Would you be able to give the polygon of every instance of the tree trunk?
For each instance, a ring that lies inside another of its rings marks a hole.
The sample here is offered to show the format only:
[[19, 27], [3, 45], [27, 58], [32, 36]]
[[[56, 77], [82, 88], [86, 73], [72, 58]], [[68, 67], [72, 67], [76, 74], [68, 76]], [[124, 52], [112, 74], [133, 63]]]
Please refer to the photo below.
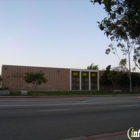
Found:
[[35, 96], [39, 95], [37, 93], [37, 85], [35, 85]]
[[132, 92], [132, 84], [131, 75], [131, 71], [130, 58], [130, 51], [128, 47], [128, 55], [129, 67], [129, 83], [130, 83], [129, 87], [129, 91]]

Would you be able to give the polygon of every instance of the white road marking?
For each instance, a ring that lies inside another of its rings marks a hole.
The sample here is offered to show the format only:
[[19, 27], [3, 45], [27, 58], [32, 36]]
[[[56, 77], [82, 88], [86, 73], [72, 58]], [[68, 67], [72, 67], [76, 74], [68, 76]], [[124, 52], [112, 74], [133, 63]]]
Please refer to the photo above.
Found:
[[[6, 105], [2, 104], [1, 103], [0, 108], [5, 107], [36, 107], [39, 106], [37, 107], [42, 106], [67, 106], [82, 105], [100, 105], [107, 104], [105, 105], [115, 103], [120, 103], [118, 101], [116, 102], [109, 102], [105, 101], [107, 102], [96, 101], [90, 102], [92, 101], [88, 102], [86, 102], [80, 101], [82, 102], [72, 103], [49, 103], [35, 104], [17, 104], [13, 105], [15, 104], [10, 105], [9, 103], [9, 105], [7, 104], [8, 105], [4, 104]], [[118, 107], [129, 107], [136, 106], [140, 106], [140, 104], [134, 104], [132, 105], [121, 105]]]
[[96, 105], [97, 104], [101, 104], [104, 102], [97, 102], [99, 101], [95, 102], [82, 102], [84, 101], [77, 103], [62, 103], [64, 104], [60, 103], [52, 103], [48, 104], [50, 103], [46, 104], [47, 103], [41, 104], [27, 104], [17, 105], [19, 104], [15, 105], [9, 105], [11, 104], [7, 105], [2, 105], [1, 103], [0, 108], [3, 107], [26, 107], [31, 106], [29, 107], [40, 106], [65, 106], [69, 105], [67, 106], [80, 105], [88, 105], [92, 104], [90, 105], [95, 104]]
[[93, 104], [102, 104], [104, 102], [87, 102], [83, 103], [85, 102], [81, 102], [79, 103], [70, 103], [56, 104], [42, 104], [40, 105], [51, 106], [60, 106], [73, 105], [87, 105], [90, 104], [88, 105]]
[[35, 106], [33, 105], [0, 105], [0, 107], [17, 107], [20, 106], [18, 107], [27, 106]]
[[139, 104], [134, 104], [132, 105], [123, 105], [118, 107], [131, 107], [140, 106]]
[[55, 111], [68, 111], [73, 109], [53, 109], [51, 110], [38, 110], [41, 111], [48, 111], [46, 112], [52, 111], [50, 112]]

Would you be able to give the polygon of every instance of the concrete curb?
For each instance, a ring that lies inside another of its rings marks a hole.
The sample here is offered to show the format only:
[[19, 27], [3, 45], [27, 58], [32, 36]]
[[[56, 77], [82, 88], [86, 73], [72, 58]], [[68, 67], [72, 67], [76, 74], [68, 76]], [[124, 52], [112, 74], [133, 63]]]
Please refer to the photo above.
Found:
[[0, 96], [0, 98], [67, 98], [67, 97], [71, 98], [76, 97], [74, 98], [87, 97], [94, 97], [92, 96], [87, 96], [89, 95], [85, 96], [87, 95], [83, 96], [84, 95], [81, 96], [77, 95], [79, 96], [74, 95], [76, 96], [65, 96], [59, 95], [61, 96]]
[[140, 96], [140, 94], [118, 94], [114, 95], [62, 95], [56, 96], [58, 95], [54, 96], [56, 95], [50, 96], [0, 96], [0, 98], [74, 98], [72, 97], [76, 98], [78, 98], [82, 97], [80, 98], [85, 97], [115, 97], [130, 96]]

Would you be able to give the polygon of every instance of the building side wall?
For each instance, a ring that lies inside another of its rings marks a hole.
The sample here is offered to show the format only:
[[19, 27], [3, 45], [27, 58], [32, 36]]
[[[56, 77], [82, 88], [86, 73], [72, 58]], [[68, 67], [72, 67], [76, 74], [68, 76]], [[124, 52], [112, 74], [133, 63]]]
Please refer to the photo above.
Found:
[[11, 90], [34, 90], [34, 86], [32, 84], [28, 84], [24, 81], [24, 77], [25, 73], [30, 72], [36, 72], [41, 71], [46, 74], [45, 75], [45, 76], [48, 80], [48, 82], [39, 86], [38, 85], [38, 90], [70, 90], [70, 69], [56, 68], [37, 67], [35, 67], [19, 66], [15, 66], [3, 65], [2, 68], [2, 78], [3, 76], [2, 88], [9, 88]]

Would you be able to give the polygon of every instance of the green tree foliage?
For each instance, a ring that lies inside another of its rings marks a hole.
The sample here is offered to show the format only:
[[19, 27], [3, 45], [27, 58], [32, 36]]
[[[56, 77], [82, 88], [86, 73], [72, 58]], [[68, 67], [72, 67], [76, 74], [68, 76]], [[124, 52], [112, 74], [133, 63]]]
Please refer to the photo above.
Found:
[[[111, 40], [115, 40], [120, 41], [122, 40], [126, 42], [127, 44], [127, 51], [129, 47], [129, 51], [134, 44], [135, 46], [133, 47], [134, 53], [134, 57], [135, 67], [136, 65], [139, 69], [140, 67], [140, 0], [92, 0], [90, 1], [94, 4], [97, 3], [104, 6], [104, 8], [107, 14], [107, 18], [106, 16], [101, 22], [98, 22], [100, 30], [104, 31], [104, 32]], [[106, 51], [109, 52], [109, 49]]]
[[121, 72], [117, 71], [113, 71], [115, 70], [111, 71], [110, 71], [108, 75], [108, 80], [110, 80], [114, 89], [118, 88], [115, 86], [119, 85], [120, 81], [121, 83], [121, 79], [122, 77]]
[[[106, 50], [105, 51], [105, 52], [107, 55], [111, 53], [112, 53], [117, 56], [119, 60], [119, 64], [122, 68], [122, 70], [126, 68], [127, 60], [127, 56], [129, 52], [130, 55], [131, 50], [128, 49], [130, 48], [127, 48], [124, 44], [120, 43], [118, 43], [117, 46], [116, 46], [112, 44], [110, 44]], [[117, 48], [121, 48], [120, 49], [122, 53], [123, 57], [122, 60], [118, 54], [117, 49]]]
[[111, 82], [108, 78], [108, 74], [109, 74], [111, 69], [111, 65], [107, 66], [105, 71], [101, 77], [100, 81], [102, 85], [103, 84], [106, 85], [110, 85], [111, 83]]
[[41, 72], [34, 72], [36, 73], [30, 72], [26, 73], [24, 77], [25, 82], [29, 84], [30, 84], [30, 83], [34, 85], [35, 90], [37, 90], [37, 86], [43, 84], [41, 83], [46, 83], [48, 81], [46, 77], [45, 79], [44, 73], [40, 71]]
[[92, 64], [86, 68], [88, 69], [95, 70], [99, 70], [99, 69], [98, 65], [94, 65], [94, 63], [90, 63]]
[[100, 22], [98, 22], [100, 29], [103, 30], [106, 35], [111, 37], [111, 39], [126, 39], [128, 35], [131, 39], [137, 39], [135, 40], [140, 41], [139, 39], [140, 35], [140, 0], [90, 0], [93, 4], [97, 3], [104, 6], [104, 9], [108, 15]]
[[[132, 82], [132, 86], [133, 88], [136, 87], [140, 86], [140, 74], [138, 73], [131, 73]], [[129, 83], [129, 78], [128, 73], [125, 72], [125, 73], [120, 72], [122, 73], [122, 77], [120, 82], [120, 86], [124, 87], [128, 87]]]
[[140, 46], [136, 47], [134, 47], [134, 52], [133, 59], [136, 67], [140, 69]]
[[121, 87], [128, 87], [129, 85], [129, 80], [128, 73], [124, 72], [126, 73], [122, 73], [121, 71], [121, 76], [122, 74], [121, 79], [121, 80], [119, 84]]
[[[119, 65], [123, 67], [121, 68], [126, 68], [127, 61], [128, 63], [129, 62], [131, 53], [132, 53], [133, 57], [133, 60], [135, 64], [135, 67], [132, 69], [136, 69], [136, 67], [140, 69], [140, 47], [134, 45], [136, 44], [132, 41], [133, 42], [128, 42], [127, 46], [126, 44], [125, 46], [124, 43], [119, 43], [121, 42], [117, 43], [117, 44], [116, 46], [112, 44], [110, 44], [106, 50], [105, 51], [105, 52], [107, 55], [111, 53], [111, 52], [117, 56], [119, 60]], [[120, 58], [117, 51], [119, 48], [122, 53], [122, 58]]]
[[[110, 65], [106, 67], [106, 69], [100, 79], [100, 83], [104, 85], [112, 85], [114, 89], [117, 89], [118, 87], [121, 88], [126, 88], [128, 87], [130, 83], [128, 82], [130, 82], [129, 79], [129, 74], [128, 72], [124, 72], [120, 71], [111, 70], [111, 65]], [[133, 88], [135, 87], [139, 87], [140, 85], [140, 74], [138, 73], [131, 73], [132, 82], [132, 86]]]
[[[129, 89], [130, 87], [130, 92], [132, 92], [132, 87], [131, 72], [131, 65], [130, 56], [132, 49], [134, 49], [133, 45], [131, 44], [127, 44], [127, 46], [126, 46], [122, 43], [118, 43], [116, 48], [115, 46], [112, 45], [114, 44], [110, 44], [108, 49], [106, 49], [106, 54], [109, 54], [111, 52], [116, 55], [119, 59], [119, 65], [122, 67], [121, 71], [127, 70], [126, 69], [129, 71], [129, 79], [130, 83], [129, 81], [130, 84]], [[117, 52], [117, 46], [119, 49], [120, 47], [120, 49], [122, 53], [123, 57], [121, 60]], [[126, 64], [127, 66], [127, 61], [128, 59], [129, 68], [127, 69]]]
[[139, 86], [140, 84], [140, 74], [138, 73], [131, 73], [132, 81], [132, 86], [135, 87]]

